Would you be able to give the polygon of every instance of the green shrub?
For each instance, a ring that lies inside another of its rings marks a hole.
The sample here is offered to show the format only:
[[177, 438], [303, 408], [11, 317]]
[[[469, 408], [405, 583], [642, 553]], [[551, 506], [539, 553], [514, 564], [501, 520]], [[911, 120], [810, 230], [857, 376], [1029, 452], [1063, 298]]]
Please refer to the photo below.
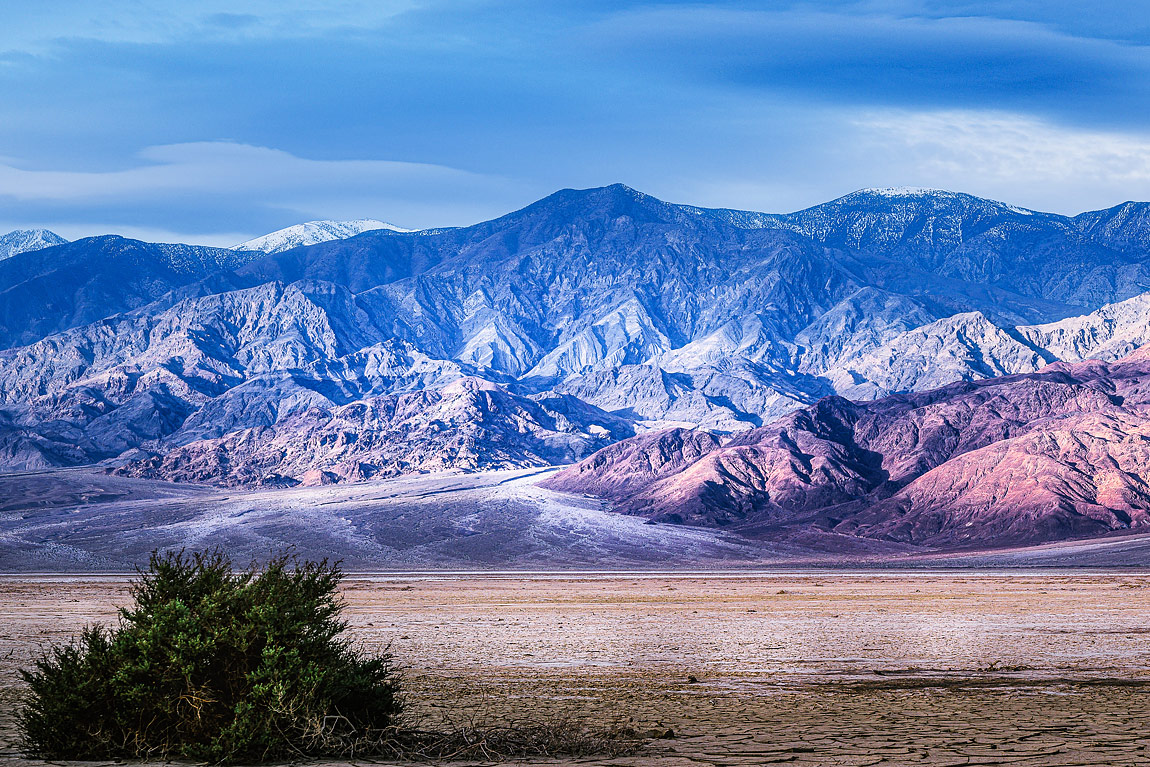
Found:
[[264, 567], [234, 573], [231, 561], [219, 552], [154, 555], [131, 590], [135, 605], [122, 611], [115, 629], [88, 628], [70, 645], [51, 649], [23, 674], [30, 693], [18, 719], [27, 751], [46, 758], [83, 759], [158, 757], [220, 762], [254, 761], [352, 753], [358, 743], [380, 744], [395, 725], [401, 706], [396, 675], [388, 655], [369, 656], [346, 640], [337, 587], [343, 575], [337, 566], [278, 557]]

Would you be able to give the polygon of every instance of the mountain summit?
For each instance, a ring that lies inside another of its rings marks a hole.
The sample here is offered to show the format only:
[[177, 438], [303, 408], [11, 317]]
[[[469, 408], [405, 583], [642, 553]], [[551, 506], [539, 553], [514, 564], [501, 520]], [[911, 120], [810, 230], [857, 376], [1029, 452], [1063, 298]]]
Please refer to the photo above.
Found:
[[16, 230], [0, 236], [0, 261], [22, 253], [38, 250], [68, 242], [66, 239], [46, 229], [31, 229], [27, 230]]

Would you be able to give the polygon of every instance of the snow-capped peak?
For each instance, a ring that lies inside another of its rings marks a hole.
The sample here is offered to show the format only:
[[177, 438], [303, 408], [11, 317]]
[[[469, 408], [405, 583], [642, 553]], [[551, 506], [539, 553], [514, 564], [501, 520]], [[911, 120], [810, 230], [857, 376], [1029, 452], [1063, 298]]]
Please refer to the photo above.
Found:
[[860, 190], [860, 194], [889, 197], [896, 197], [930, 195], [952, 195], [952, 193], [941, 190], [925, 187], [898, 186], [894, 187], [885, 187], [869, 188]]
[[372, 219], [363, 219], [348, 221], [333, 221], [325, 220], [308, 222], [288, 227], [232, 246], [233, 250], [261, 251], [267, 253], [277, 253], [301, 246], [348, 238], [368, 231], [385, 230], [397, 232], [409, 232], [414, 230], [402, 228], [386, 222]]
[[46, 229], [31, 229], [27, 230], [16, 230], [0, 236], [0, 261], [25, 252], [38, 250], [68, 242], [66, 239]]
[[994, 205], [1006, 210], [1022, 215], [1034, 215], [1035, 211], [989, 199], [981, 198], [959, 192], [925, 187], [897, 186], [895, 187], [883, 187], [862, 189], [847, 197], [857, 197], [861, 196], [893, 198], [926, 197], [941, 199], [959, 200], [963, 199], [974, 200]]

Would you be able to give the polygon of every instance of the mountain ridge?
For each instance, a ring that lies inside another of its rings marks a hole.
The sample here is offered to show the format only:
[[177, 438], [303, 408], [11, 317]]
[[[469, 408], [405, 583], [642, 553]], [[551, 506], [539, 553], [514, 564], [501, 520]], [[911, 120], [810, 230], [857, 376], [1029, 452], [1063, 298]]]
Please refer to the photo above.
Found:
[[28, 229], [24, 230], [16, 230], [0, 235], [0, 261], [22, 253], [38, 250], [55, 245], [65, 244], [67, 240], [48, 229]]
[[[0, 266], [0, 398], [0, 466], [25, 469], [101, 462], [139, 476], [232, 484], [339, 482], [451, 467], [473, 470], [576, 460], [618, 439], [681, 426], [727, 435], [752, 432], [832, 395], [870, 400], [966, 380], [1035, 372], [1053, 360], [1116, 359], [1150, 339], [1143, 283], [1150, 261], [1136, 204], [1071, 219], [955, 193], [863, 191], [793, 214], [761, 214], [675, 205], [619, 185], [588, 190], [561, 190], [520, 210], [470, 227], [413, 232], [375, 231], [271, 253], [150, 244], [118, 238], [92, 238], [0, 261]], [[473, 381], [496, 410], [468, 405], [448, 430], [466, 436], [467, 450], [454, 448], [433, 415], [460, 381]], [[360, 436], [336, 456], [325, 446], [343, 432]], [[405, 414], [350, 418], [351, 412], [391, 413], [400, 401]], [[387, 445], [372, 442], [375, 433], [393, 435]]]
[[313, 245], [329, 241], [349, 238], [367, 231], [392, 231], [402, 233], [409, 233], [415, 230], [401, 228], [393, 224], [373, 219], [359, 219], [345, 221], [323, 220], [310, 221], [286, 227], [232, 246], [230, 249], [240, 251], [257, 251], [268, 254], [281, 252], [297, 247]]

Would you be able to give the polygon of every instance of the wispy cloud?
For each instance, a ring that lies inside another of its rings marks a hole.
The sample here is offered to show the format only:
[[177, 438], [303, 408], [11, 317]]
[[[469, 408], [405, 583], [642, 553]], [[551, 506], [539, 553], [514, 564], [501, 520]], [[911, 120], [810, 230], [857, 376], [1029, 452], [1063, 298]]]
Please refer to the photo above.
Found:
[[860, 151], [889, 162], [894, 174], [904, 177], [899, 180], [962, 189], [1041, 209], [1070, 213], [1132, 199], [1150, 199], [1150, 134], [1070, 128], [1025, 115], [995, 112], [951, 110], [927, 112], [886, 111], [869, 113], [856, 121]]
[[861, 186], [899, 184], [958, 187], [1024, 204], [1063, 210], [1150, 195], [1141, 178], [1141, 149], [1150, 115], [1150, 11], [1143, 0], [1113, 0], [1104, 11], [1069, 0], [784, 0], [770, 3], [655, 0], [263, 0], [174, 4], [157, 0], [54, 0], [5, 2], [0, 38], [0, 152], [19, 159], [0, 161], [0, 202], [8, 221], [190, 233], [258, 233], [306, 218], [374, 216], [413, 226], [466, 222], [505, 211], [561, 187], [623, 182], [683, 202], [785, 210], [817, 202]]
[[115, 43], [146, 44], [214, 40], [239, 41], [272, 38], [297, 38], [343, 30], [376, 28], [384, 26], [398, 16], [424, 5], [418, 0], [321, 0], [304, 4], [283, 0], [247, 0], [239, 10], [233, 0], [199, 0], [194, 3], [146, 2], [139, 0], [103, 0], [99, 4], [81, 0], [54, 0], [49, 11], [47, 3], [14, 1], [6, 6], [4, 24], [0, 26], [0, 51], [47, 52], [56, 41], [75, 39], [96, 40]]
[[412, 227], [469, 223], [504, 212], [507, 204], [526, 201], [529, 196], [505, 179], [434, 164], [372, 160], [313, 160], [270, 148], [220, 141], [156, 146], [143, 150], [134, 166], [110, 171], [67, 171], [20, 167], [12, 161], [0, 161], [0, 200], [8, 211], [25, 206], [83, 215], [86, 210], [108, 220], [112, 228], [142, 230], [156, 228], [156, 213], [165, 209], [177, 212], [162, 231], [177, 232], [189, 221], [187, 205], [200, 206], [199, 231], [261, 232], [244, 227], [244, 221], [283, 225], [306, 218], [379, 216]]
[[1133, 124], [1144, 117], [1128, 105], [1150, 101], [1150, 46], [1132, 41], [1081, 35], [1038, 21], [978, 14], [970, 2], [950, 16], [916, 3], [821, 4], [766, 9], [710, 4], [648, 6], [623, 10], [587, 27], [587, 39], [606, 55], [649, 65], [648, 74], [681, 77], [697, 86], [799, 97], [817, 102], [871, 106], [997, 108], [1040, 113], [1067, 121], [1096, 120]]

